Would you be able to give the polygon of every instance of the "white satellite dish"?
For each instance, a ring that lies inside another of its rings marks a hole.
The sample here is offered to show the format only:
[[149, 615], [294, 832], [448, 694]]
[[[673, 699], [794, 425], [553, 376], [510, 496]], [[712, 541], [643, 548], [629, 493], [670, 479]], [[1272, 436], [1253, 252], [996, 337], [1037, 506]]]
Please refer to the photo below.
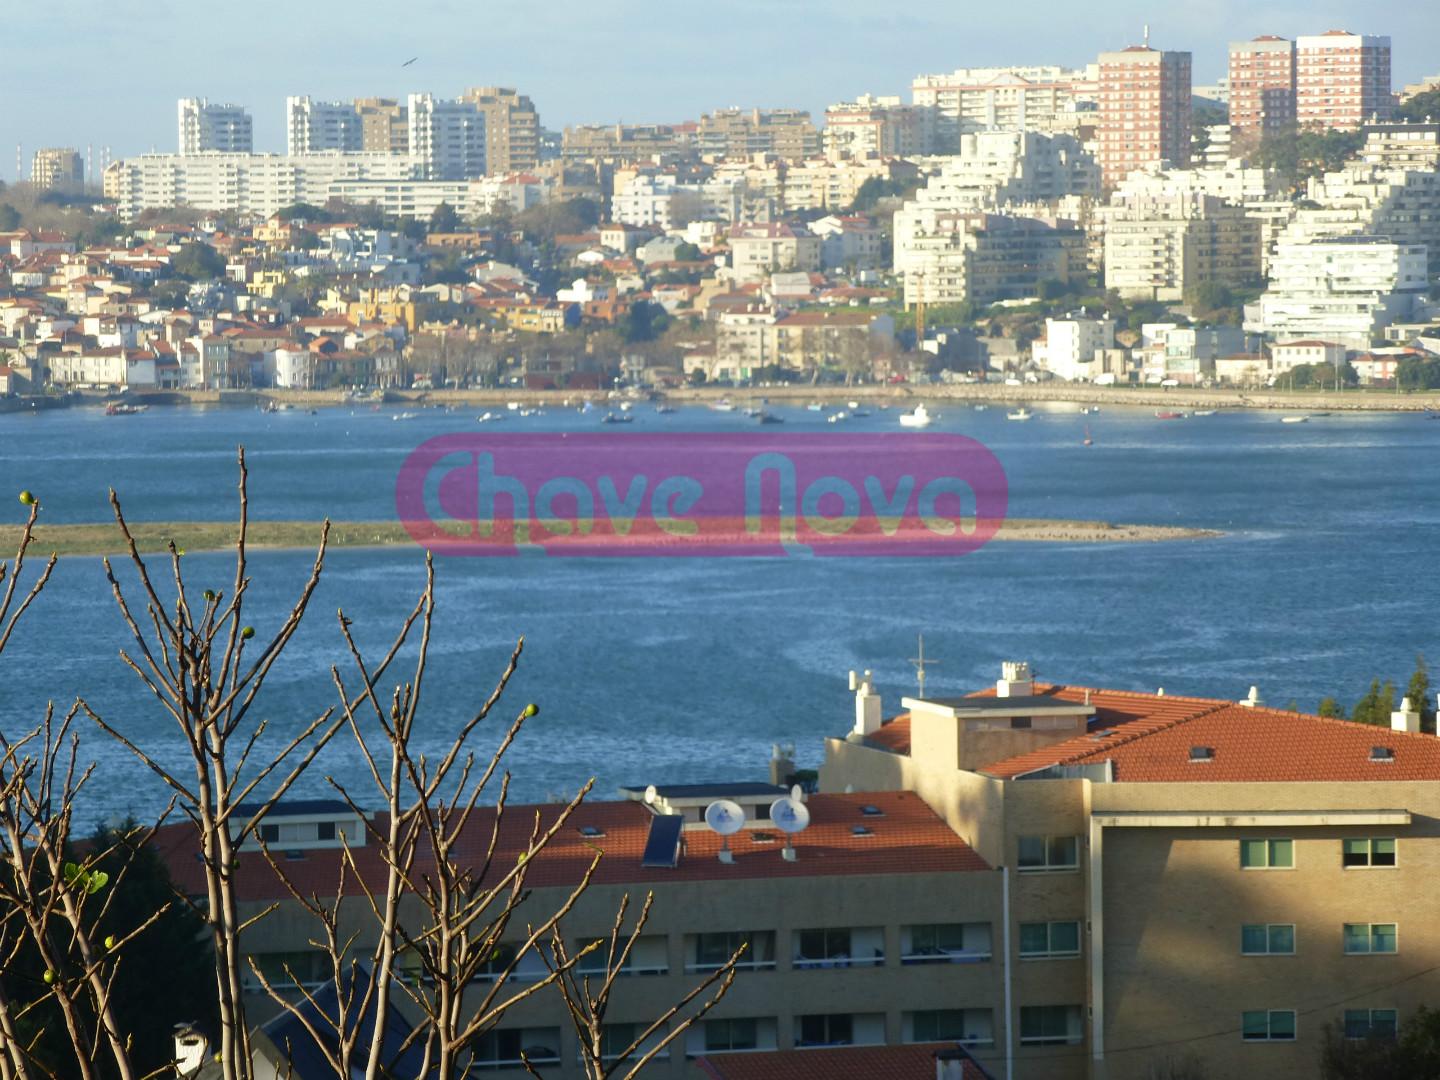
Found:
[[733, 863], [733, 855], [728, 846], [728, 837], [736, 833], [744, 826], [745, 816], [743, 808], [735, 802], [728, 800], [718, 800], [708, 805], [704, 813], [704, 819], [709, 828], [722, 837], [722, 844], [718, 856], [720, 862]]
[[796, 853], [791, 840], [793, 835], [804, 830], [810, 822], [810, 815], [806, 806], [792, 797], [785, 797], [774, 801], [770, 808], [771, 822], [786, 835], [786, 841], [781, 857], [787, 861], [795, 861]]
[[788, 834], [798, 833], [806, 828], [811, 820], [807, 806], [792, 797], [784, 797], [774, 801], [769, 809], [772, 822], [777, 828]]
[[653, 805], [658, 797], [658, 791], [655, 785], [652, 784], [647, 786], [644, 793], [644, 800], [646, 804]]

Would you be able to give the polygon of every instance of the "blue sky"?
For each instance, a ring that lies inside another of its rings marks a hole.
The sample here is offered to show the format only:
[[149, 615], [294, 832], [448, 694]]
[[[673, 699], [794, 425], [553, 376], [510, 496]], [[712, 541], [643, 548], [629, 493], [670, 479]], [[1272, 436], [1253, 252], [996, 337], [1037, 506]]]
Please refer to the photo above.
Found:
[[723, 106], [798, 106], [818, 112], [829, 102], [867, 92], [906, 95], [913, 75], [970, 66], [1031, 63], [1084, 64], [1103, 50], [1135, 42], [1149, 21], [1153, 45], [1192, 51], [1196, 83], [1211, 82], [1224, 71], [1227, 41], [1271, 32], [1291, 37], [1336, 27], [1393, 37], [1396, 88], [1440, 68], [1432, 46], [1440, 39], [1440, 5], [1432, 2], [1194, 0], [1187, 4], [1108, 0], [1034, 0], [1022, 5], [933, 0], [880, 4], [870, 0], [731, 0], [717, 4], [558, 0], [533, 4], [448, 0], [257, 0], [236, 4], [166, 0], [50, 0], [7, 5], [5, 64], [0, 66], [0, 178], [15, 177], [14, 145], [23, 144], [26, 161], [37, 146], [58, 145], [111, 147], [113, 156], [175, 148], [175, 98], [192, 95], [247, 104], [255, 120], [257, 149], [283, 150], [283, 102], [288, 93], [330, 98], [401, 96], [415, 89], [452, 97], [469, 84], [515, 85], [534, 99], [547, 128], [580, 122], [674, 121]]

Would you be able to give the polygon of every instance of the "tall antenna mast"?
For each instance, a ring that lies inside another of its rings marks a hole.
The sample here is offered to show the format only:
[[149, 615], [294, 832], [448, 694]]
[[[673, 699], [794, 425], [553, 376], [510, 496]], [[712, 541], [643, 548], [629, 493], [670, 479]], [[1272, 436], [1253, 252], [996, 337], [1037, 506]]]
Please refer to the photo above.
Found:
[[923, 634], [919, 634], [918, 639], [918, 655], [908, 660], [917, 668], [918, 696], [923, 700], [925, 693], [926, 665], [933, 665], [939, 662], [925, 657]]
[[1143, 38], [1144, 46], [1147, 50], [1150, 46], [1150, 29], [1148, 23], [1145, 23], [1143, 30]]

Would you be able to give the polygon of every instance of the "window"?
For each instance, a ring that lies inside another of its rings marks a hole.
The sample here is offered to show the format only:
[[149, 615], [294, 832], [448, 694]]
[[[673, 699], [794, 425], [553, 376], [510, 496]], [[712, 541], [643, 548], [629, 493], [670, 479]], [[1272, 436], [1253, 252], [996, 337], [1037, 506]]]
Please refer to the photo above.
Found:
[[722, 967], [743, 944], [747, 946], [737, 964], [737, 969], [744, 970], [774, 969], [775, 963], [775, 935], [773, 931], [756, 932], [725, 932], [694, 935], [693, 959], [688, 968], [694, 972], [712, 971]]
[[1080, 952], [1080, 930], [1078, 921], [1061, 921], [1057, 922], [1021, 923], [1019, 928], [1020, 958], [1040, 959], [1078, 956]]
[[796, 1047], [803, 1047], [849, 1045], [853, 1042], [853, 1017], [849, 1014], [799, 1015], [796, 1024]]
[[1293, 955], [1295, 951], [1295, 928], [1293, 924], [1250, 924], [1242, 926], [1241, 943], [1242, 955]]
[[992, 954], [990, 923], [967, 923], [963, 924], [925, 924], [902, 927], [902, 964], [941, 963], [970, 963], [988, 960]]
[[1079, 1044], [1083, 1038], [1082, 1011], [1078, 1005], [1020, 1007], [1020, 1040], [1022, 1045]]
[[[309, 989], [315, 989], [334, 979], [334, 968], [327, 954], [317, 949], [295, 951], [253, 954], [250, 958], [266, 981], [278, 991], [300, 986]], [[263, 983], [246, 964], [242, 979], [246, 988], [257, 991], [263, 989]]]
[[1019, 838], [1018, 867], [1021, 872], [1063, 871], [1078, 869], [1078, 836], [1023, 836]]
[[909, 1015], [909, 1042], [961, 1042], [971, 1045], [991, 1044], [994, 1040], [991, 1009], [947, 1009], [917, 1011]]
[[1381, 867], [1392, 867], [1396, 865], [1396, 840], [1392, 838], [1364, 837], [1366, 838], [1347, 838], [1342, 841], [1342, 865], [1346, 868]]
[[1248, 839], [1240, 841], [1240, 864], [1243, 869], [1290, 869], [1294, 867], [1293, 839]]
[[500, 1068], [520, 1065], [522, 1054], [535, 1064], [555, 1063], [559, 1061], [559, 1029], [522, 1029], [518, 1028], [500, 1029], [496, 1028], [483, 1033], [469, 1046], [473, 1054], [472, 1069]]
[[1343, 924], [1343, 949], [1346, 954], [1392, 954], [1397, 952], [1398, 942], [1397, 924]]
[[1247, 1011], [1242, 1014], [1242, 1038], [1246, 1041], [1294, 1041], [1296, 1037], [1296, 1013], [1292, 1010], [1269, 1010], [1267, 1011]]
[[705, 1021], [705, 1048], [706, 1052], [749, 1050], [758, 1048], [757, 1021], [751, 1017], [741, 1019], [711, 1020]]
[[1347, 1009], [1344, 1013], [1344, 1029], [1346, 1039], [1369, 1039], [1394, 1040], [1396, 1036], [1398, 1016], [1396, 1009]]

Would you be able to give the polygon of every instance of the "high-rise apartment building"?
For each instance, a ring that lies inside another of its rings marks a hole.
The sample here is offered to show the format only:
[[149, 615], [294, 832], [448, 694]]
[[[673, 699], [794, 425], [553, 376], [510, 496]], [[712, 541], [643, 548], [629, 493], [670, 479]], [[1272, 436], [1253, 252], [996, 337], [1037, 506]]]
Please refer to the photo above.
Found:
[[178, 101], [178, 154], [186, 155], [213, 151], [227, 153], [253, 153], [252, 119], [244, 107], [231, 104], [212, 104], [203, 98], [183, 98]]
[[788, 160], [797, 160], [820, 155], [821, 140], [808, 111], [789, 109], [759, 110], [723, 109], [700, 117], [696, 138], [699, 153], [722, 157], [741, 158], [759, 154], [772, 154]]
[[1086, 72], [1053, 66], [961, 69], [945, 74], [918, 76], [912, 83], [912, 103], [917, 107], [931, 111], [934, 128], [934, 153], [952, 153], [962, 134], [993, 128], [1050, 132], [1075, 130], [1077, 100], [1085, 95], [1089, 80]]
[[486, 175], [486, 127], [484, 115], [473, 103], [438, 99], [429, 94], [410, 94], [407, 100], [409, 153], [422, 163], [426, 178], [434, 180], [474, 179]]
[[287, 153], [291, 155], [333, 150], [356, 152], [364, 150], [362, 123], [357, 105], [352, 102], [323, 102], [304, 96], [287, 98], [286, 109]]
[[1294, 124], [1296, 117], [1296, 90], [1295, 45], [1291, 40], [1266, 34], [1251, 41], [1232, 43], [1229, 48], [1229, 118], [1233, 142], [1237, 145], [1253, 145], [1265, 136]]
[[1373, 119], [1388, 119], [1393, 113], [1393, 98], [1391, 90], [1391, 43], [1389, 37], [1352, 34], [1343, 30], [1329, 30], [1325, 34], [1299, 37], [1296, 44], [1296, 117], [1298, 125], [1328, 129], [1354, 130]]
[[394, 99], [376, 98], [362, 98], [354, 100], [354, 105], [360, 117], [362, 148], [367, 151], [383, 151], [400, 154], [409, 153], [408, 108]]
[[833, 160], [874, 155], [885, 157], [901, 157], [929, 152], [930, 126], [925, 121], [926, 109], [902, 104], [899, 97], [880, 97], [865, 93], [854, 101], [831, 105], [826, 111], [823, 144], [825, 155]]
[[1191, 56], [1190, 52], [1160, 51], [1144, 46], [1133, 46], [1120, 51], [1103, 53], [1099, 58], [1099, 94], [1098, 157], [1104, 184], [1112, 186], [1125, 178], [1130, 172], [1163, 161], [1182, 167], [1189, 162], [1191, 131]]
[[77, 192], [84, 188], [84, 165], [82, 157], [76, 150], [69, 148], [45, 148], [36, 151], [32, 163], [31, 182], [38, 189]]
[[492, 175], [507, 175], [536, 169], [540, 163], [540, 123], [538, 113], [531, 100], [513, 88], [495, 87], [480, 87], [466, 90], [459, 100], [472, 104], [483, 114], [485, 121], [487, 170]]

